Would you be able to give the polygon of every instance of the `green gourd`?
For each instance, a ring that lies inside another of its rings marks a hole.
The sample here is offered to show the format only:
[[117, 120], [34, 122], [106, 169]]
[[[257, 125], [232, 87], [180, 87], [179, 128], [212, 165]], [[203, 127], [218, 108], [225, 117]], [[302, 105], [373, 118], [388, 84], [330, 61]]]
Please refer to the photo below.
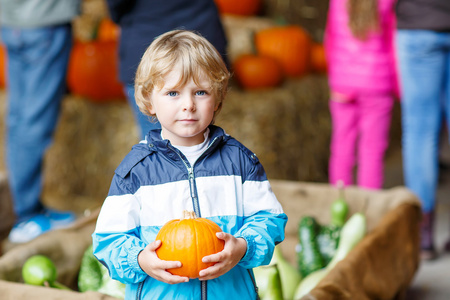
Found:
[[295, 292], [294, 299], [299, 299], [311, 291], [328, 273], [336, 264], [346, 257], [349, 252], [362, 240], [366, 232], [366, 217], [361, 213], [354, 213], [344, 225], [341, 231], [339, 245], [335, 255], [328, 265], [324, 268], [318, 270], [311, 273], [301, 281]]
[[109, 275], [107, 268], [101, 264], [93, 254], [93, 248], [92, 243], [85, 251], [82, 258], [81, 265], [78, 278], [78, 287], [80, 292], [92, 291], [96, 291], [105, 294], [118, 298], [123, 299], [125, 296], [125, 284], [118, 281], [112, 279]]
[[300, 273], [303, 278], [309, 274], [324, 267], [325, 265], [322, 257], [320, 251], [319, 246], [317, 242], [316, 237], [318, 233], [319, 225], [313, 216], [305, 216], [300, 219], [298, 234], [299, 234], [299, 238], [300, 250], [297, 255], [298, 255], [298, 264]]
[[340, 238], [340, 232], [343, 227], [332, 224], [327, 225], [321, 225], [318, 233], [316, 238], [323, 261], [325, 266], [329, 263], [335, 254], [337, 250]]
[[343, 181], [338, 181], [337, 186], [337, 187], [339, 191], [339, 197], [332, 203], [330, 208], [331, 212], [331, 220], [330, 224], [337, 226], [343, 226], [346, 220], [348, 214], [349, 208], [348, 204], [345, 198], [344, 191], [344, 185]]

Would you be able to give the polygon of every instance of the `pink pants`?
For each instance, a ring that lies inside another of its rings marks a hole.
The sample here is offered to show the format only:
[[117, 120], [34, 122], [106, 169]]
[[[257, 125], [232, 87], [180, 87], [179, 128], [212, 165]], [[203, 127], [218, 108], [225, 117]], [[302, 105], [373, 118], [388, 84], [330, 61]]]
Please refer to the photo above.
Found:
[[332, 133], [330, 150], [329, 173], [329, 180], [331, 184], [336, 184], [339, 179], [343, 181], [345, 185], [350, 185], [354, 184], [353, 175], [353, 169], [357, 164], [357, 185], [361, 187], [372, 189], [378, 189], [382, 188], [384, 176], [384, 155], [389, 143], [389, 130], [391, 122], [391, 118], [394, 99], [391, 95], [365, 95], [351, 101], [346, 102], [330, 101], [330, 110], [332, 122]]

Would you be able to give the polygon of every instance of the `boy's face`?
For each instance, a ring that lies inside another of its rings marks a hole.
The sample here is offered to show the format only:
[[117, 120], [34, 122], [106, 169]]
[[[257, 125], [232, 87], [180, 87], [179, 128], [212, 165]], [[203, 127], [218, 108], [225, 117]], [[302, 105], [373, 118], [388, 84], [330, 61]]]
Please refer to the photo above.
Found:
[[179, 87], [175, 87], [181, 77], [180, 68], [174, 67], [164, 78], [164, 85], [159, 89], [155, 87], [151, 96], [151, 106], [150, 113], [156, 114], [157, 118], [161, 125], [163, 137], [170, 140], [173, 145], [182, 146], [191, 146], [199, 144], [204, 141], [204, 132], [213, 119], [214, 113], [218, 108], [207, 78], [203, 73], [199, 80], [199, 85], [196, 85], [192, 79], [183, 86]]

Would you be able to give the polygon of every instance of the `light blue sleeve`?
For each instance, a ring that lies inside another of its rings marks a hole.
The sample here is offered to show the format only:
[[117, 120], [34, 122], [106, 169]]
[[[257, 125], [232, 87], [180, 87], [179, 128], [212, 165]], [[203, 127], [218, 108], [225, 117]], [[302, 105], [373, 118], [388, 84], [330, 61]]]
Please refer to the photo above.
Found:
[[246, 218], [243, 225], [234, 237], [243, 237], [247, 242], [247, 249], [246, 253], [239, 263], [240, 266], [247, 268], [254, 268], [262, 265], [266, 265], [270, 263], [274, 251], [275, 245], [283, 241], [285, 237], [285, 228], [287, 221], [287, 215], [283, 213], [281, 214], [273, 214], [266, 212], [261, 212]]
[[138, 255], [144, 249], [146, 245], [140, 238], [139, 204], [133, 195], [129, 193], [123, 185], [120, 177], [115, 176], [111, 185], [110, 193], [104, 202], [97, 220], [96, 228], [92, 235], [94, 256], [108, 269], [110, 277], [123, 283], [137, 283], [142, 281], [148, 276], [140, 267], [138, 263]]

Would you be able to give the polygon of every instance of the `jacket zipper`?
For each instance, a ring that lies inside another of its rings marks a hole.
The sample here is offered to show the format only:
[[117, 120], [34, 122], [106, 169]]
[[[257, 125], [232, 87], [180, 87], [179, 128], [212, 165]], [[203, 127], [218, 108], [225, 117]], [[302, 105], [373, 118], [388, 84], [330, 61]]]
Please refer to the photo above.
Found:
[[258, 294], [259, 290], [258, 287], [256, 283], [256, 281], [253, 275], [252, 276], [252, 272], [251, 269], [247, 269], [248, 272], [250, 277], [256, 293], [256, 300], [260, 300], [259, 293]]
[[145, 280], [141, 282], [138, 285], [137, 291], [136, 294], [136, 300], [140, 300], [141, 298], [141, 294], [144, 282], [145, 282]]
[[[201, 213], [198, 199], [197, 194], [195, 179], [194, 172], [194, 166], [191, 167], [180, 154], [176, 149], [169, 145], [168, 147], [170, 147], [180, 158], [183, 163], [187, 169], [190, 189], [190, 197], [191, 195], [194, 211], [197, 217], [201, 217]], [[207, 281], [200, 281], [201, 296], [201, 300], [207, 300]], [[199, 158], [205, 153], [207, 152], [209, 148], [213, 145], [217, 138], [217, 136], [210, 144], [207, 148]]]

